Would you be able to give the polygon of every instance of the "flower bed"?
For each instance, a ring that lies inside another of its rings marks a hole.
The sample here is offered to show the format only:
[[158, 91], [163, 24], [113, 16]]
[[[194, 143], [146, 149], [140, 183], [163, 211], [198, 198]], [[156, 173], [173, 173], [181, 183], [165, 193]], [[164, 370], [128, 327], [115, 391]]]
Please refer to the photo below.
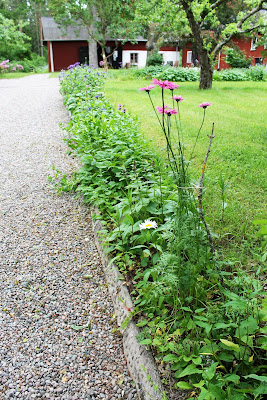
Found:
[[[265, 332], [266, 310], [261, 283], [257, 277], [235, 268], [226, 260], [217, 260], [211, 233], [205, 221], [202, 208], [202, 194], [204, 174], [207, 158], [204, 163], [200, 181], [192, 184], [188, 172], [189, 162], [183, 156], [182, 134], [179, 109], [182, 98], [174, 95], [175, 84], [156, 80], [153, 85], [142, 89], [149, 95], [153, 104], [152, 86], [159, 86], [162, 91], [162, 104], [155, 111], [155, 123], [160, 123], [166, 139], [166, 150], [164, 154], [155, 152], [140, 132], [137, 120], [131, 117], [120, 103], [116, 111], [106, 98], [104, 92], [104, 73], [85, 67], [75, 65], [60, 75], [61, 89], [65, 105], [73, 116], [66, 130], [66, 140], [72, 152], [81, 159], [82, 168], [70, 179], [63, 175], [60, 190], [72, 190], [83, 195], [85, 202], [98, 208], [106, 227], [102, 230], [106, 252], [124, 275], [131, 292], [135, 306], [131, 313], [132, 318], [142, 330], [139, 339], [141, 343], [151, 347], [163, 373], [163, 380], [175, 379], [173, 387], [189, 390], [188, 398], [211, 399], [261, 399], [266, 391], [266, 378], [263, 374], [264, 354], [266, 347], [263, 336]], [[206, 110], [210, 103], [200, 103], [203, 110], [203, 125]], [[209, 140], [209, 147], [214, 136], [212, 130]], [[173, 103], [169, 108], [166, 104], [167, 99]], [[196, 136], [196, 146], [201, 127]]]

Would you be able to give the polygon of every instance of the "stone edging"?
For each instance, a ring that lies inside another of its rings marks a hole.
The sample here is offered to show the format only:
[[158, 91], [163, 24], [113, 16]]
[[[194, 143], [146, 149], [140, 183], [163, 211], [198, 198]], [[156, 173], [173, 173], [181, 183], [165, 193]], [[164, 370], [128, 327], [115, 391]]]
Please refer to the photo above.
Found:
[[[105, 277], [108, 284], [109, 291], [117, 318], [118, 325], [123, 337], [123, 341], [124, 353], [126, 358], [129, 371], [131, 376], [135, 382], [139, 400], [163, 400], [165, 397], [163, 388], [158, 370], [151, 352], [147, 350], [145, 346], [138, 343], [136, 338], [140, 331], [134, 322], [130, 320], [126, 326], [122, 326], [123, 322], [130, 317], [129, 309], [133, 310], [133, 304], [128, 290], [126, 286], [122, 275], [114, 264], [109, 265], [109, 259], [105, 256], [98, 233], [103, 228], [100, 220], [94, 221], [92, 217], [93, 231], [96, 245], [103, 265]], [[97, 210], [91, 208], [91, 216], [98, 214]]]

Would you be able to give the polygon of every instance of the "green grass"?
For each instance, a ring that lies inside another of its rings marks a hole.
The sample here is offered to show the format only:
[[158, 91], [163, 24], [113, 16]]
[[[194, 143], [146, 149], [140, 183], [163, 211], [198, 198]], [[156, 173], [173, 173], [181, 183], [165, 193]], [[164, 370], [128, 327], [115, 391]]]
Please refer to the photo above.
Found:
[[[215, 137], [208, 160], [204, 183], [206, 187], [204, 198], [206, 218], [215, 232], [242, 239], [251, 240], [255, 235], [257, 228], [252, 224], [253, 220], [266, 218], [266, 201], [267, 163], [266, 158], [267, 136], [267, 82], [214, 82], [211, 90], [201, 92], [198, 88], [198, 82], [182, 82], [179, 89], [174, 93], [182, 95], [185, 99], [180, 106], [183, 129], [183, 138], [186, 148], [185, 156], [189, 157], [194, 142], [203, 117], [203, 110], [197, 106], [204, 101], [212, 102], [212, 106], [206, 110], [206, 118], [190, 168], [191, 174], [194, 179], [199, 179], [203, 160], [205, 156], [209, 140], [206, 135], [211, 133], [212, 122], [215, 123]], [[150, 81], [139, 79], [119, 79], [113, 74], [106, 82], [106, 95], [116, 107], [119, 102], [123, 104], [129, 112], [137, 116], [141, 124], [141, 128], [144, 134], [156, 148], [164, 148], [165, 142], [147, 94], [137, 90], [141, 87], [146, 86]], [[218, 179], [222, 176], [230, 185], [226, 193], [225, 225], [221, 223], [222, 205]], [[156, 87], [151, 93], [155, 105], [161, 105], [161, 94], [160, 89]], [[171, 106], [171, 100], [165, 103]]]
[[27, 73], [23, 72], [8, 72], [10, 73], [0, 74], [0, 79], [12, 79], [21, 78], [27, 76], [35, 74], [32, 72]]

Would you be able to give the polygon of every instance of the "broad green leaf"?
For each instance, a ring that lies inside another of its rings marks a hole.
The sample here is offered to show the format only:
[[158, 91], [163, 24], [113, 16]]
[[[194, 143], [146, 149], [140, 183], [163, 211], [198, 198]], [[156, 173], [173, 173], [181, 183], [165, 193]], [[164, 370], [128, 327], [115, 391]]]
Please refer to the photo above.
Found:
[[191, 364], [187, 366], [177, 377], [175, 373], [175, 377], [177, 378], [181, 378], [188, 375], [197, 374], [201, 374], [202, 372], [203, 371], [199, 369], [193, 364]]
[[186, 382], [182, 381], [181, 381], [177, 383], [176, 384], [176, 385], [178, 388], [188, 390], [193, 388], [193, 386]]
[[234, 374], [232, 374], [224, 376], [224, 379], [227, 381], [232, 382], [236, 384], [238, 384], [240, 380], [240, 377], [238, 375]]
[[203, 371], [203, 378], [208, 380], [212, 380], [213, 376], [214, 377], [216, 370], [217, 365], [218, 367], [218, 362], [215, 362], [217, 363], [213, 363], [207, 370], [206, 368], [204, 373]]
[[179, 360], [180, 359], [176, 356], [172, 354], [167, 354], [169, 355], [164, 356], [163, 361], [166, 362], [178, 362]]
[[233, 350], [237, 352], [240, 352], [240, 348], [239, 345], [232, 342], [224, 339], [220, 339], [220, 340], [225, 346], [229, 347]]
[[267, 382], [267, 376], [261, 376], [254, 374], [250, 374], [243, 377], [247, 379], [249, 378], [257, 380], [263, 382]]
[[152, 340], [148, 338], [149, 339], [145, 339], [140, 342], [140, 344], [145, 345], [151, 345], [152, 344]]
[[136, 324], [136, 326], [141, 327], [145, 326], [146, 324], [147, 326], [148, 320], [146, 319], [144, 319], [142, 320]]

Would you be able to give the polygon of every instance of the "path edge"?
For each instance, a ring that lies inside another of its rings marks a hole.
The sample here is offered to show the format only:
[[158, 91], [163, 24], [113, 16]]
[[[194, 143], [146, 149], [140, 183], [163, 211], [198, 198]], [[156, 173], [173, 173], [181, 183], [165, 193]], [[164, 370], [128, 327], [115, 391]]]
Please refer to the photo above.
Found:
[[100, 256], [106, 281], [108, 285], [108, 289], [112, 300], [117, 321], [123, 340], [123, 346], [129, 372], [135, 383], [139, 400], [163, 400], [167, 398], [162, 385], [159, 372], [152, 354], [145, 346], [138, 343], [136, 337], [141, 331], [131, 319], [131, 311], [133, 308], [133, 303], [122, 274], [119, 271], [116, 265], [111, 262], [105, 254], [101, 242], [100, 232], [103, 228], [103, 224], [99, 218], [99, 211], [95, 208], [90, 206], [90, 211], [92, 223], [92, 227], [95, 243]]

